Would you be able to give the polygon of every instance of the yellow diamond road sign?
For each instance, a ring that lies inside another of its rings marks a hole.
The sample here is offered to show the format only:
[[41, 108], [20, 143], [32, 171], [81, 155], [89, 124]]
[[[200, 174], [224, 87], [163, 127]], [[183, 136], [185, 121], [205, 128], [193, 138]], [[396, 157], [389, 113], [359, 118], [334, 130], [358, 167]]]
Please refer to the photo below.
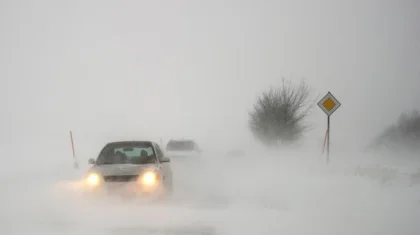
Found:
[[327, 95], [318, 102], [318, 106], [329, 116], [341, 106], [341, 103], [329, 92], [328, 91]]
[[333, 109], [336, 104], [335, 103], [331, 98], [329, 98], [324, 102], [322, 103], [324, 104], [322, 104], [324, 108], [325, 108], [329, 111]]

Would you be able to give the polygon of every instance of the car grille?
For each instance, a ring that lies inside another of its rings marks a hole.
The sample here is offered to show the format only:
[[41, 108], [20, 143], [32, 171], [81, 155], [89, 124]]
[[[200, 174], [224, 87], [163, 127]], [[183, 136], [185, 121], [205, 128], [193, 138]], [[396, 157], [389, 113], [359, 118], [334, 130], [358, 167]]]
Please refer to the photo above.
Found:
[[125, 182], [136, 181], [138, 177], [138, 175], [116, 175], [112, 176], [104, 176], [104, 181], [107, 182]]

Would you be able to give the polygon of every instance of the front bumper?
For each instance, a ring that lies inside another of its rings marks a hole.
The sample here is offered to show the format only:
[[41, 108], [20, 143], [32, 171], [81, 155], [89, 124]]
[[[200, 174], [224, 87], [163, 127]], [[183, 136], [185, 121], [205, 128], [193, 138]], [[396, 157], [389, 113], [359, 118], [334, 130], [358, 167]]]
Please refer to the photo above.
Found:
[[137, 197], [142, 196], [153, 196], [162, 195], [164, 192], [163, 188], [161, 184], [151, 185], [141, 185], [135, 182], [105, 182], [100, 185], [94, 186], [85, 186], [85, 192], [91, 195], [115, 196]]

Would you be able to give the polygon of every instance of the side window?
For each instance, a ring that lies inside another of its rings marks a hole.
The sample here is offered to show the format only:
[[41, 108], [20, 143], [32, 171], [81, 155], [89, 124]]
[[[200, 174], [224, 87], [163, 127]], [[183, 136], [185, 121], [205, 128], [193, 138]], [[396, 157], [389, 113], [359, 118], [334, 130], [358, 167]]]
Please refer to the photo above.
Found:
[[159, 145], [156, 144], [155, 146], [157, 154], [159, 161], [161, 161], [163, 159], [164, 155], [164, 154]]

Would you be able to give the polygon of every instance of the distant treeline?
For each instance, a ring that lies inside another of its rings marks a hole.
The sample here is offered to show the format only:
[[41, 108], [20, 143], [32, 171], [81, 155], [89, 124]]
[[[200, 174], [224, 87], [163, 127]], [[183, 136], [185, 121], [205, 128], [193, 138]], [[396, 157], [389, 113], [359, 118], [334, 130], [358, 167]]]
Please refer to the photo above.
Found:
[[420, 112], [416, 110], [409, 113], [405, 113], [400, 116], [396, 123], [392, 124], [379, 135], [373, 142], [369, 147], [372, 149], [381, 149], [393, 151], [420, 151]]

